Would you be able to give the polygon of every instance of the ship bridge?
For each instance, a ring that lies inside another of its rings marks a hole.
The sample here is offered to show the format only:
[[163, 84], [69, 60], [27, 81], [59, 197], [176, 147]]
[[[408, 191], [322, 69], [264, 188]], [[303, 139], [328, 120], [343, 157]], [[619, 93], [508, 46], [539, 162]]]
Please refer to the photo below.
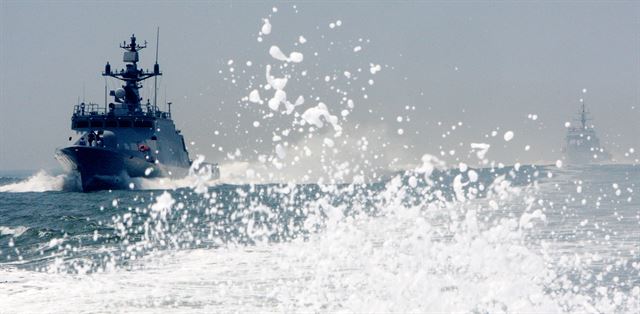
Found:
[[146, 106], [140, 107], [135, 112], [124, 114], [118, 113], [114, 106], [109, 108], [93, 103], [82, 103], [74, 107], [72, 118], [72, 130], [81, 131], [98, 128], [102, 129], [123, 128], [154, 128], [157, 120], [171, 120], [171, 112], [162, 111], [157, 109], [149, 104]]

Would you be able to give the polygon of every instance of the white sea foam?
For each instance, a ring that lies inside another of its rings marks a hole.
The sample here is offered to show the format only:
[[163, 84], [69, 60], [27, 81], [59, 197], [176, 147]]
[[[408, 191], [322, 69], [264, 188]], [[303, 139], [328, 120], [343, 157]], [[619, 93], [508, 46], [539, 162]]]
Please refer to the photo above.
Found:
[[[0, 192], [12, 192], [16, 193], [25, 192], [71, 191], [75, 191], [79, 190], [77, 179], [72, 175], [64, 174], [55, 176], [49, 174], [45, 171], [41, 170], [34, 175], [26, 179], [21, 181], [0, 186]], [[137, 190], [151, 190], [174, 189], [191, 187], [195, 187], [202, 178], [202, 174], [198, 174], [192, 169], [189, 175], [182, 178], [170, 178], [166, 177], [158, 178], [128, 178], [131, 183], [130, 188]], [[218, 184], [218, 179], [208, 178], [208, 184]]]
[[34, 175], [26, 179], [21, 181], [0, 186], [0, 192], [35, 192], [58, 191], [65, 189], [65, 187], [70, 188], [75, 185], [75, 179], [66, 175], [59, 175], [55, 176], [50, 174], [43, 170], [40, 170]]
[[30, 228], [23, 226], [10, 227], [4, 226], [0, 226], [0, 235], [10, 235], [14, 237], [19, 237]]
[[[130, 268], [111, 268], [102, 273], [83, 275], [49, 274], [6, 268], [0, 270], [0, 277], [10, 283], [10, 288], [0, 290], [0, 296], [8, 313], [37, 311], [44, 308], [65, 312], [97, 311], [102, 312], [170, 311], [187, 312], [424, 312], [525, 312], [548, 313], [573, 312], [611, 312], [622, 307], [631, 312], [638, 311], [638, 292], [615, 293], [603, 286], [598, 296], [588, 296], [580, 289], [575, 289], [567, 277], [553, 269], [544, 247], [535, 250], [525, 245], [526, 231], [545, 219], [541, 211], [533, 207], [493, 221], [485, 214], [492, 211], [486, 200], [466, 200], [440, 204], [404, 205], [401, 201], [408, 191], [400, 179], [390, 180], [375, 200], [374, 208], [382, 212], [380, 218], [363, 215], [344, 217], [342, 204], [332, 204], [324, 197], [299, 209], [310, 212], [321, 210], [328, 219], [326, 230], [309, 236], [306, 240], [272, 244], [261, 242], [254, 246], [162, 252], [153, 254], [132, 262]], [[166, 217], [177, 205], [176, 199], [166, 192], [156, 198], [151, 207], [158, 229], [167, 232]], [[505, 185], [499, 179], [491, 189], [508, 193], [512, 204], [534, 203], [526, 201], [527, 195]], [[257, 225], [246, 230], [257, 238], [263, 234]], [[433, 158], [424, 158], [430, 170], [439, 162]], [[495, 194], [493, 201], [500, 206], [506, 206], [500, 195]], [[568, 287], [553, 293], [547, 291], [556, 285]], [[311, 217], [305, 224], [314, 224]], [[257, 205], [252, 210], [261, 210]]]
[[185, 188], [193, 185], [196, 179], [187, 176], [183, 178], [131, 178], [130, 180], [133, 185], [131, 189], [136, 190], [172, 190], [180, 188]]
[[[79, 188], [75, 176], [66, 174], [54, 176], [42, 170], [34, 175], [22, 181], [0, 186], [0, 192], [12, 192], [16, 193], [27, 192], [69, 191], [77, 191]], [[136, 178], [128, 178], [131, 183], [130, 189], [139, 190], [153, 190], [172, 189], [185, 188], [195, 186], [199, 179], [196, 175], [192, 174], [181, 178], [170, 178], [166, 177], [158, 178], [146, 178], [142, 177]], [[217, 182], [217, 180], [211, 180], [212, 184]]]

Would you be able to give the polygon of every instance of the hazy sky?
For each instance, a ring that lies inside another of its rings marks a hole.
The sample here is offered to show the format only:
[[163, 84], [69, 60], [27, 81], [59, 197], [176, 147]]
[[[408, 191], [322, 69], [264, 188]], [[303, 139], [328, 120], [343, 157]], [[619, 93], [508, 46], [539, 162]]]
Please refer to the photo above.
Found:
[[[164, 75], [160, 81], [159, 99], [173, 101], [174, 120], [185, 136], [192, 156], [204, 153], [209, 161], [229, 162], [229, 153], [239, 152], [235, 160], [254, 162], [260, 155], [273, 156], [276, 144], [286, 141], [290, 150], [303, 140], [311, 149], [331, 149], [320, 139], [329, 138], [341, 143], [331, 156], [375, 160], [398, 167], [415, 163], [425, 152], [450, 161], [478, 162], [468, 146], [473, 142], [491, 143], [488, 158], [509, 164], [517, 162], [552, 162], [561, 157], [566, 121], [571, 121], [578, 111], [580, 98], [585, 99], [602, 142], [621, 161], [631, 147], [637, 151], [627, 162], [639, 157], [640, 141], [640, 2], [488, 2], [382, 1], [248, 2], [164, 1], [157, 3], [142, 1], [0, 1], [0, 170], [55, 168], [54, 150], [68, 143], [71, 109], [83, 95], [86, 100], [103, 104], [104, 77], [99, 76], [107, 60], [116, 68], [122, 67], [120, 44], [134, 32], [140, 41], [149, 40], [150, 48], [141, 52], [142, 67], [152, 69], [156, 26], [160, 27], [160, 64]], [[274, 66], [273, 76], [290, 75], [286, 90], [291, 101], [301, 94], [306, 100], [299, 113], [323, 101], [333, 115], [339, 116], [344, 134], [337, 139], [329, 126], [314, 132], [314, 139], [291, 123], [300, 117], [273, 112], [264, 104], [253, 104], [241, 99], [257, 88], [266, 102], [273, 92], [264, 90], [266, 64]], [[304, 54], [304, 62], [284, 64], [268, 55], [270, 46], [277, 45], [287, 54], [294, 50]], [[270, 20], [272, 32], [258, 40], [264, 17]], [[291, 133], [281, 142], [272, 138], [290, 127]], [[151, 98], [152, 81], [145, 83], [143, 98]], [[516, 136], [506, 143], [502, 135], [511, 129]], [[380, 65], [382, 70], [372, 75], [371, 64]], [[366, 143], [368, 157], [362, 154], [363, 136]], [[109, 81], [110, 90], [118, 87], [116, 81]], [[350, 98], [355, 108], [347, 106]]]

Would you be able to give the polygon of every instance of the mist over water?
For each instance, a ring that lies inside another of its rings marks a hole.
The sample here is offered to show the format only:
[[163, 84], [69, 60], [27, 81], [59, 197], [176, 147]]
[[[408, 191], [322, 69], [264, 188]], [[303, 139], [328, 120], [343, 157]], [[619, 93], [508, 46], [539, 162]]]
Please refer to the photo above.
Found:
[[[519, 130], [496, 129], [481, 137], [419, 155], [408, 154], [402, 135], [413, 130], [406, 124], [415, 108], [407, 105], [403, 115], [392, 117], [399, 126], [394, 129], [347, 123], [355, 110], [366, 110], [370, 89], [392, 87], [375, 85], [378, 77], [394, 66], [367, 59], [347, 70], [314, 64], [314, 51], [300, 52], [318, 39], [304, 33], [288, 42], [268, 41], [282, 27], [296, 27], [278, 19], [276, 7], [256, 25], [255, 49], [262, 49], [269, 62], [226, 59], [227, 71], [219, 74], [246, 94], [238, 101], [237, 114], [257, 116], [249, 125], [237, 125], [237, 129], [257, 129], [262, 135], [255, 144], [271, 147], [271, 153], [256, 156], [250, 146], [228, 151], [218, 180], [195, 165], [185, 179], [133, 179], [130, 190], [78, 193], [72, 175], [52, 175], [41, 171], [27, 178], [0, 177], [0, 312], [227, 312], [472, 312], [603, 313], [640, 311], [640, 169], [636, 163], [574, 167], [559, 161], [554, 165], [504, 165], [491, 156], [493, 142], [509, 143], [519, 136]], [[358, 53], [367, 48], [367, 39], [356, 38], [336, 53]], [[450, 136], [466, 124], [464, 117], [436, 136]], [[345, 27], [340, 19], [327, 21], [328, 32]], [[319, 88], [334, 97], [317, 97]]]

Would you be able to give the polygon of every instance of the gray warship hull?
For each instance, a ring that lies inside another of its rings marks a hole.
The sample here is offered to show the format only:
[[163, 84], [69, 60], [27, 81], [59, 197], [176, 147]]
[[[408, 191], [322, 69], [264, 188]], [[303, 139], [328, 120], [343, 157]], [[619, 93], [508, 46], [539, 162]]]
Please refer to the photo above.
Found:
[[[83, 191], [90, 191], [108, 189], [129, 189], [133, 178], [182, 177], [187, 175], [192, 164], [181, 132], [176, 128], [171, 116], [171, 103], [167, 102], [167, 111], [161, 110], [157, 103], [157, 86], [154, 82], [154, 102], [141, 103], [140, 89], [144, 80], [162, 75], [157, 62], [157, 52], [153, 71], [139, 69], [139, 51], [146, 48], [146, 43], [142, 45], [137, 44], [135, 36], [131, 36], [130, 44], [125, 42], [119, 46], [124, 49], [123, 60], [126, 69], [112, 70], [108, 61], [102, 76], [114, 78], [124, 83], [119, 89], [110, 91], [109, 95], [113, 96], [112, 102], [107, 103], [107, 87], [105, 86], [105, 106], [83, 102], [75, 106], [71, 119], [71, 128], [76, 134], [68, 137], [69, 146], [56, 150], [56, 157], [65, 169], [76, 176]], [[208, 168], [218, 170], [216, 166]]]
[[132, 178], [155, 178], [162, 177], [177, 178], [184, 177], [188, 172], [188, 168], [175, 167], [171, 167], [156, 163], [151, 163], [144, 158], [125, 153], [97, 147], [75, 146], [59, 149], [56, 153], [56, 158], [63, 166], [67, 172], [75, 175], [80, 189], [85, 192], [100, 190], [115, 189], [126, 189], [131, 188]]
[[606, 151], [602, 148], [598, 146], [589, 147], [585, 147], [577, 144], [567, 144], [567, 146], [565, 149], [565, 157], [569, 165], [578, 165], [597, 164], [609, 162], [612, 156]]

